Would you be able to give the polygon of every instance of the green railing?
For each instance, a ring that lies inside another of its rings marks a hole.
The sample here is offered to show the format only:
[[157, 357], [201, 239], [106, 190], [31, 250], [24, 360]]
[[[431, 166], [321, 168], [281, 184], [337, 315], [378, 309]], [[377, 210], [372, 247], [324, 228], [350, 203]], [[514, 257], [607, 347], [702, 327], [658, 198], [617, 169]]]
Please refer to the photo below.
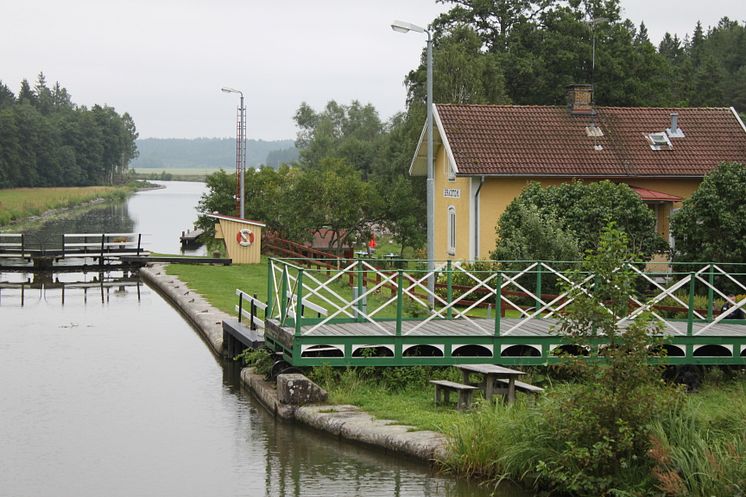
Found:
[[[593, 292], [594, 275], [580, 271], [580, 263], [573, 261], [524, 261], [466, 262], [438, 261], [433, 272], [422, 269], [423, 261], [392, 261], [408, 269], [391, 269], [374, 265], [367, 259], [345, 260], [339, 269], [317, 269], [304, 267], [302, 259], [271, 259], [269, 263], [268, 292], [270, 296], [268, 315], [293, 328], [298, 336], [304, 326], [320, 326], [330, 323], [417, 319], [425, 321], [436, 319], [465, 319], [490, 317], [495, 320], [496, 335], [501, 333], [500, 318], [506, 316], [525, 319], [541, 319], [557, 317], [572, 300], [568, 287], [582, 291]], [[728, 318], [728, 313], [739, 313], [746, 304], [746, 297], [731, 302], [730, 294], [746, 296], [746, 264], [688, 263], [626, 263], [625, 268], [633, 271], [637, 280], [638, 295], [629, 295], [629, 314], [620, 317], [620, 322], [633, 319], [648, 310], [662, 322], [685, 320], [689, 325], [689, 334], [694, 333], [693, 322], [714, 323]], [[437, 282], [433, 290], [428, 287], [428, 279], [432, 274]], [[665, 271], [654, 269], [655, 264], [666, 267]], [[719, 311], [725, 305], [725, 314]]]

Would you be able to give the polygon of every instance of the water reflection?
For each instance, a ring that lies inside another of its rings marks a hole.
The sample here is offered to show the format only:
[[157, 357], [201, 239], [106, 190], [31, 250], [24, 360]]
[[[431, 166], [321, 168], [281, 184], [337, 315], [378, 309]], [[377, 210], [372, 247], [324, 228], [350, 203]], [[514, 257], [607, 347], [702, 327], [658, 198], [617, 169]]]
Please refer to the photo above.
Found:
[[34, 302], [43, 300], [47, 302], [59, 301], [64, 306], [71, 294], [82, 298], [83, 303], [87, 303], [90, 298], [100, 299], [101, 303], [109, 302], [112, 296], [120, 297], [128, 292], [134, 292], [139, 302], [142, 283], [136, 272], [124, 271], [104, 271], [76, 273], [47, 271], [7, 273], [0, 273], [0, 306], [17, 305], [22, 307], [26, 305], [28, 301]]
[[200, 182], [155, 182], [163, 188], [137, 192], [124, 201], [116, 201], [93, 205], [47, 222], [40, 226], [25, 231], [28, 248], [62, 248], [62, 235], [66, 233], [143, 233], [143, 245], [146, 250], [162, 253], [193, 255], [203, 255], [207, 252], [204, 247], [183, 250], [179, 241], [180, 232], [190, 230], [197, 218], [196, 208], [201, 196], [206, 190], [205, 184]]

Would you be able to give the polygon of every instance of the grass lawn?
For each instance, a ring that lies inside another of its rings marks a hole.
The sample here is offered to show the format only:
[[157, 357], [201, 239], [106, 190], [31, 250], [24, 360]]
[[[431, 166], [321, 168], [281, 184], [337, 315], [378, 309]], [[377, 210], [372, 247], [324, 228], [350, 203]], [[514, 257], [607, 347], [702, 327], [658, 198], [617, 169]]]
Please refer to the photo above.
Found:
[[189, 285], [190, 288], [204, 296], [210, 304], [230, 314], [235, 315], [234, 307], [239, 302], [235, 294], [235, 289], [240, 289], [249, 294], [256, 294], [261, 301], [267, 301], [267, 258], [262, 256], [262, 263], [249, 265], [214, 266], [208, 265], [168, 264], [165, 273], [176, 276]]
[[40, 215], [49, 210], [72, 207], [99, 198], [122, 197], [133, 188], [127, 186], [93, 186], [89, 187], [68, 187], [0, 189], [0, 226], [29, 217]]

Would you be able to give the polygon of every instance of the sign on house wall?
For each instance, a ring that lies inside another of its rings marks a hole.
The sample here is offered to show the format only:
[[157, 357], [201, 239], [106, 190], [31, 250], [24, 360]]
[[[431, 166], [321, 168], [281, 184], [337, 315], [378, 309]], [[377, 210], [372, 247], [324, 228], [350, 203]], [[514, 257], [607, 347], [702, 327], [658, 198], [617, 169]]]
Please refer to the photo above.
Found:
[[447, 198], [456, 198], [456, 199], [460, 198], [460, 189], [453, 189], [445, 188], [444, 191], [443, 196]]

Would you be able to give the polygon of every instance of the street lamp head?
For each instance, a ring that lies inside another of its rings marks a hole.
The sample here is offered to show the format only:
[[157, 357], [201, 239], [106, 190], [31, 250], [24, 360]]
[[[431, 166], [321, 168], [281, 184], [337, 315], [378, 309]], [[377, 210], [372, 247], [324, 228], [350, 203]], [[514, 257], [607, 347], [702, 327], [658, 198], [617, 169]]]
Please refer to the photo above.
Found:
[[391, 27], [394, 31], [401, 33], [406, 33], [412, 31], [420, 33], [425, 33], [426, 29], [421, 27], [405, 21], [396, 20], [392, 22]]
[[221, 88], [221, 91], [227, 93], [242, 93], [238, 90], [236, 90], [228, 87], [225, 87]]

